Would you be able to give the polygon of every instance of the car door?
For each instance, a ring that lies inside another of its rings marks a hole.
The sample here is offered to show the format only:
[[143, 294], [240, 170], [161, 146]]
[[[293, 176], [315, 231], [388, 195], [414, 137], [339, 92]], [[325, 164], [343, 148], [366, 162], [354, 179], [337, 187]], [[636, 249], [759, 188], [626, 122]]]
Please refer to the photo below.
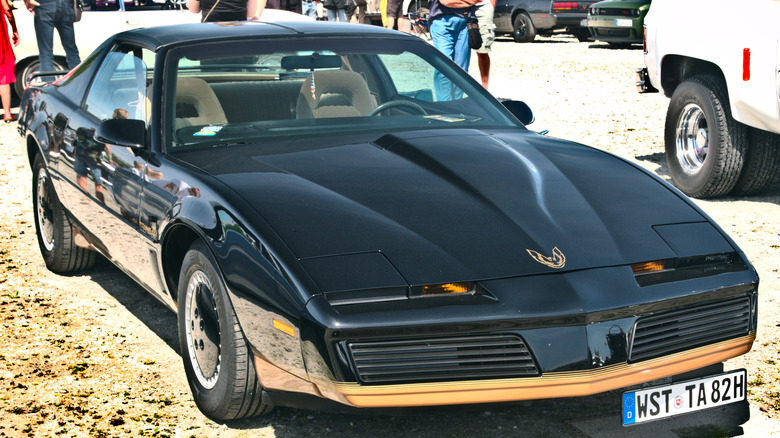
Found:
[[68, 129], [71, 135], [66, 137], [65, 141], [73, 152], [73, 172], [65, 176], [69, 180], [63, 193], [67, 206], [88, 233], [88, 240], [108, 258], [144, 284], [148, 279], [138, 274], [142, 267], [149, 264], [149, 253], [145, 243], [139, 235], [139, 209], [146, 173], [147, 162], [144, 148], [135, 148], [103, 143], [95, 137], [95, 132], [102, 121], [112, 118], [127, 118], [148, 121], [147, 78], [152, 76], [143, 57], [153, 60], [153, 54], [145, 49], [119, 44], [106, 55], [96, 73], [82, 106], [73, 113], [68, 121]]

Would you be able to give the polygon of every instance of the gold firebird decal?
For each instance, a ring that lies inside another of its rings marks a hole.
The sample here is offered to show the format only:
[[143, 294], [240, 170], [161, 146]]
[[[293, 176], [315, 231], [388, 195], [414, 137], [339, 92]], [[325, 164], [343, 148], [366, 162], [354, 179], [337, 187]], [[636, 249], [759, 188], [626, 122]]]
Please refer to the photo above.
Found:
[[564, 267], [566, 259], [563, 253], [555, 246], [552, 251], [553, 255], [554, 256], [550, 257], [546, 256], [538, 252], [533, 250], [527, 249], [527, 251], [531, 256], [534, 260], [542, 264], [555, 269], [560, 269]]

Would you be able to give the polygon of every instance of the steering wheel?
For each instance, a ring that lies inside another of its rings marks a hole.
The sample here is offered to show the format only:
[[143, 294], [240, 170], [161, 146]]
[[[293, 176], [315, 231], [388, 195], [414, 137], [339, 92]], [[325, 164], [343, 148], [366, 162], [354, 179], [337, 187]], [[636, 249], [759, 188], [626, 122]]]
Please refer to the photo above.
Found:
[[412, 109], [423, 115], [427, 115], [426, 109], [417, 104], [412, 102], [401, 100], [394, 100], [383, 103], [372, 110], [366, 115], [369, 117], [377, 115], [390, 108], [404, 106]]

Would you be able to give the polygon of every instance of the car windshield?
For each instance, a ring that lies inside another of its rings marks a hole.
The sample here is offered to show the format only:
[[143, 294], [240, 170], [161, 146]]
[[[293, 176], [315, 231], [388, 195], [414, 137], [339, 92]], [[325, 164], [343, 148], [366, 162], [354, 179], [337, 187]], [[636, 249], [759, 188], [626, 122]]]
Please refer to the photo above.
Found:
[[172, 151], [304, 137], [342, 136], [383, 133], [432, 128], [513, 128], [521, 126], [502, 106], [464, 72], [423, 41], [381, 38], [371, 40], [352, 38], [299, 38], [203, 44], [181, 47], [170, 52], [167, 63], [176, 69], [169, 69], [166, 102], [174, 102], [166, 107], [167, 123], [173, 127], [168, 143]]

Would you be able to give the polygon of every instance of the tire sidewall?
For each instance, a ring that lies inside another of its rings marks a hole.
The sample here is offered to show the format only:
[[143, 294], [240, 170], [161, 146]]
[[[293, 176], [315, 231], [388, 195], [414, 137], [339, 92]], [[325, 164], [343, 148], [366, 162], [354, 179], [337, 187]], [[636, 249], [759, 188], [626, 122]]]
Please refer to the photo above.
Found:
[[[20, 69], [19, 67], [15, 73], [15, 82], [13, 87], [18, 96], [21, 97], [25, 89], [30, 85], [27, 81], [27, 77], [32, 73], [39, 70], [40, 66], [40, 58], [35, 57], [27, 61]], [[54, 66], [54, 70], [67, 70], [56, 56], [53, 61]]]
[[[532, 22], [528, 16], [521, 12], [513, 21], [513, 32], [512, 34], [515, 41], [519, 43], [529, 42], [535, 38], [535, 33]], [[525, 32], [519, 32], [520, 24], [523, 24], [525, 28]]]
[[[669, 106], [665, 126], [665, 153], [669, 171], [675, 186], [685, 193], [690, 196], [710, 196], [708, 192], [712, 180], [716, 177], [715, 173], [719, 171], [718, 166], [723, 149], [724, 138], [719, 134], [725, 130], [724, 126], [725, 121], [718, 118], [716, 104], [710, 96], [715, 93], [701, 83], [693, 81], [685, 81], [674, 91]], [[694, 104], [701, 108], [707, 123], [708, 131], [708, 148], [707, 155], [700, 169], [696, 173], [692, 174], [685, 172], [680, 164], [677, 149], [677, 126], [682, 115], [683, 109], [689, 104]]]
[[[33, 201], [34, 219], [37, 239], [42, 257], [47, 267], [51, 268], [59, 264], [58, 255], [62, 250], [62, 227], [63, 215], [62, 210], [52, 184], [51, 179], [46, 168], [43, 160], [40, 155], [36, 155], [33, 167]], [[41, 171], [46, 173], [50, 207], [52, 210], [52, 221], [53, 247], [50, 251], [44, 243], [40, 226], [40, 222], [38, 204], [38, 185]]]
[[[234, 373], [236, 350], [232, 337], [228, 335], [231, 329], [230, 324], [232, 308], [228, 300], [223, 281], [216, 269], [214, 260], [205, 244], [198, 242], [192, 246], [185, 256], [179, 280], [178, 295], [178, 327], [181, 353], [184, 363], [187, 380], [199, 409], [208, 417], [220, 420], [225, 418], [229, 407], [226, 402], [229, 398], [231, 393], [230, 382]], [[186, 319], [187, 285], [194, 274], [199, 271], [203, 272], [209, 280], [219, 320], [220, 338], [220, 353], [221, 359], [219, 375], [215, 386], [211, 389], [203, 388], [194, 372], [194, 366], [190, 358], [190, 352], [187, 344], [186, 329]]]

